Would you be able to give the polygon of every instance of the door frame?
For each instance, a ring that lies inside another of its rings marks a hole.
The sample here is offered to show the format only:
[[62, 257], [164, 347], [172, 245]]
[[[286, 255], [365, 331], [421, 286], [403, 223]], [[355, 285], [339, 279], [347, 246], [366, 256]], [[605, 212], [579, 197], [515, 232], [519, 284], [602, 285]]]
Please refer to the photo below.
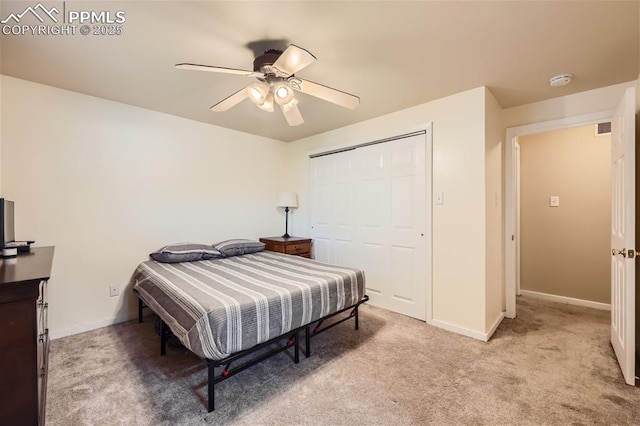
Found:
[[518, 137], [550, 131], [595, 124], [603, 121], [612, 120], [614, 116], [614, 110], [605, 111], [547, 121], [506, 128], [505, 161], [505, 232], [504, 236], [505, 252], [505, 299], [506, 311], [505, 316], [512, 319], [516, 317], [517, 272], [516, 264], [518, 260], [516, 255], [517, 215], [516, 192], [516, 171], [515, 144]]
[[515, 194], [514, 199], [516, 204], [515, 209], [516, 214], [515, 223], [515, 229], [514, 236], [515, 234], [516, 278], [516, 295], [521, 296], [521, 151], [517, 136], [513, 138], [515, 152], [514, 155], [515, 162], [514, 166], [515, 178]]
[[[317, 154], [346, 149], [373, 141], [382, 141], [387, 139], [391, 140], [399, 136], [421, 131], [425, 131], [425, 216], [424, 220], [425, 228], [425, 232], [428, 232], [428, 238], [424, 240], [425, 248], [425, 266], [426, 270], [425, 279], [425, 306], [426, 310], [425, 321], [428, 325], [432, 325], [433, 319], [433, 223], [432, 215], [433, 205], [433, 122], [426, 122], [422, 124], [400, 128], [392, 132], [386, 132], [382, 135], [360, 136], [348, 142], [344, 142], [325, 146], [308, 151], [306, 154], [307, 161], [311, 161], [311, 156]], [[307, 183], [307, 194], [311, 194], [311, 178]], [[312, 213], [308, 215], [307, 229], [310, 230]], [[311, 167], [308, 167], [309, 173], [311, 173]]]

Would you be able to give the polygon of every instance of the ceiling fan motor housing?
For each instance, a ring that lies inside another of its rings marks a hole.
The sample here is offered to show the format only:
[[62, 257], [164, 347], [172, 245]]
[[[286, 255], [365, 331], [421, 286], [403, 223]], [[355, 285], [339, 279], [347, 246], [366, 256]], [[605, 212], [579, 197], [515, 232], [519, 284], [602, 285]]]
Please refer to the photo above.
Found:
[[254, 72], [261, 72], [267, 74], [274, 73], [272, 66], [281, 55], [282, 51], [274, 49], [266, 50], [263, 55], [256, 57], [253, 63], [253, 68]]

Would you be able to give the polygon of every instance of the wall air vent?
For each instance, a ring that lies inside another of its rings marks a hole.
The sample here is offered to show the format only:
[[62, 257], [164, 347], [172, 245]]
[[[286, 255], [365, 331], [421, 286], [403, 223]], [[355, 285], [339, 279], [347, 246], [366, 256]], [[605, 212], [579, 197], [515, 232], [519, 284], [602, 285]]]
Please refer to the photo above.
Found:
[[596, 136], [610, 134], [611, 132], [611, 122], [604, 122], [602, 123], [597, 123], [596, 126]]

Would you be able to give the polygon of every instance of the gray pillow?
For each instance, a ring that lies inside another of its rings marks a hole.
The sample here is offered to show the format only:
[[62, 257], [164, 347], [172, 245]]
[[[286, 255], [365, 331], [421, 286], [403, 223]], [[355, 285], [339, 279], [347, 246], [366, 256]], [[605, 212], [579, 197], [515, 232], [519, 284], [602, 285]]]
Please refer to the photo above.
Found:
[[214, 247], [208, 245], [192, 243], [179, 243], [165, 246], [151, 253], [150, 256], [153, 260], [164, 263], [188, 262], [211, 259], [218, 259], [223, 257], [222, 253]]
[[243, 239], [231, 239], [214, 244], [213, 247], [217, 249], [226, 257], [228, 257], [246, 254], [254, 253], [263, 251], [265, 247], [264, 243], [258, 241]]

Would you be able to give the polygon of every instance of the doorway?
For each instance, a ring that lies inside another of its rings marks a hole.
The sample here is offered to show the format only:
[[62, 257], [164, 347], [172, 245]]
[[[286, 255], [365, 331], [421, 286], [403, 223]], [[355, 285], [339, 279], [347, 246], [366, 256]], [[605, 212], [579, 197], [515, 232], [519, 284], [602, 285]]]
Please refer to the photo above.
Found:
[[636, 286], [635, 282], [636, 246], [635, 228], [636, 224], [636, 149], [635, 145], [636, 131], [635, 127], [636, 93], [635, 87], [628, 87], [624, 92], [614, 110], [510, 128], [506, 130], [505, 174], [505, 231], [506, 318], [516, 318], [516, 246], [515, 169], [515, 143], [519, 136], [607, 121], [611, 122], [611, 232], [611, 342], [626, 383], [635, 386], [635, 350]]
[[529, 135], [584, 126], [594, 126], [598, 123], [612, 121], [614, 114], [611, 110], [603, 112], [539, 123], [510, 128], [506, 130], [505, 195], [505, 267], [506, 283], [505, 294], [506, 310], [505, 317], [510, 318], [516, 318], [517, 270], [517, 241], [516, 237], [517, 231], [517, 193], [516, 189], [517, 181], [516, 174], [517, 170], [516, 149], [518, 138]]
[[610, 284], [611, 265], [610, 258], [611, 196], [611, 142], [610, 131], [604, 123], [594, 125], [580, 126], [540, 133], [519, 136], [516, 145], [516, 262], [518, 293], [559, 302], [610, 310], [611, 289]]

